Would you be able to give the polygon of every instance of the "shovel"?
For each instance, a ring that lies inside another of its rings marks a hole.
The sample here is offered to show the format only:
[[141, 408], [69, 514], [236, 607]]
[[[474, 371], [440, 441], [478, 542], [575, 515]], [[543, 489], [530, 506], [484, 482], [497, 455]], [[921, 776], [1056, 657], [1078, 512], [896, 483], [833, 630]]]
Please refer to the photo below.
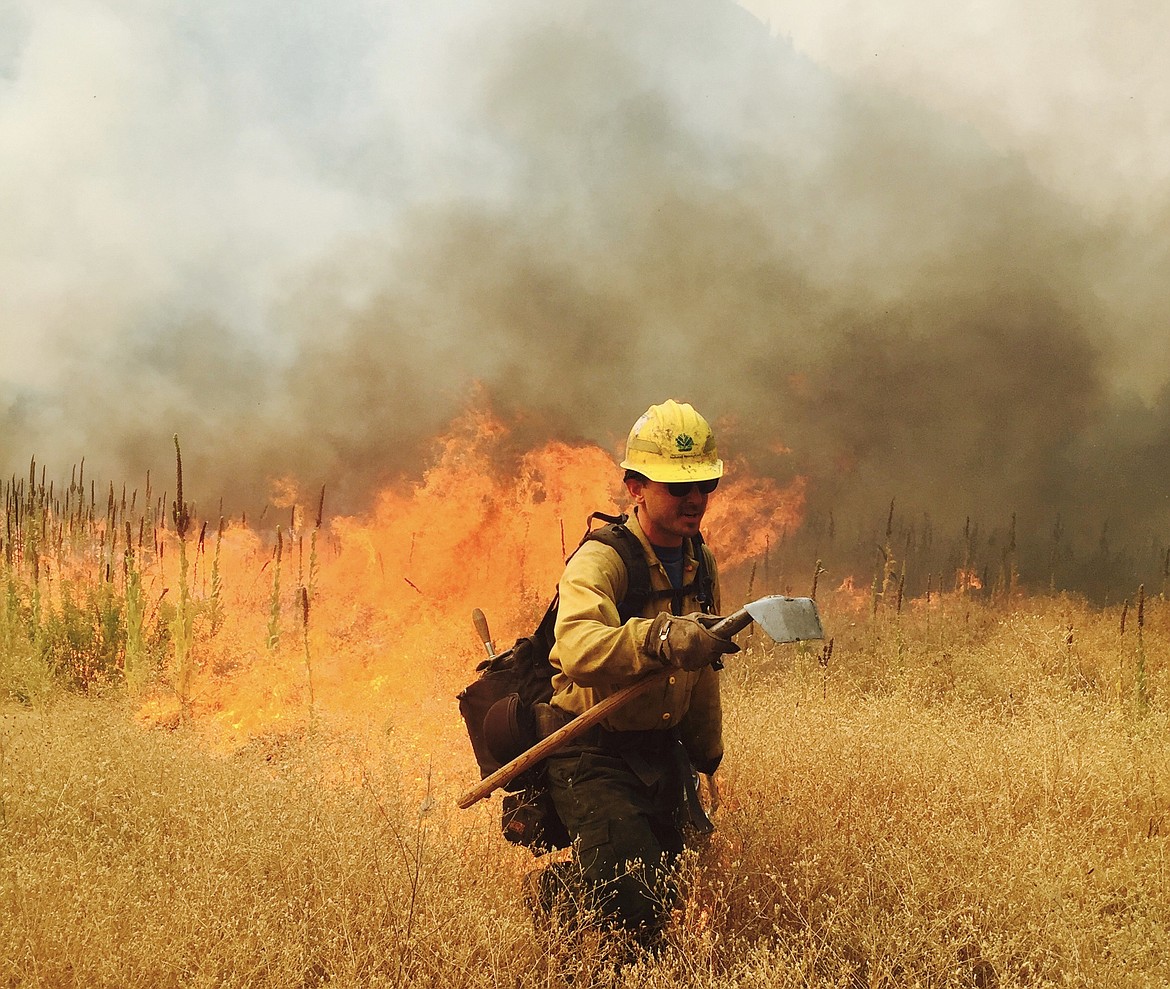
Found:
[[[666, 681], [678, 672], [675, 668], [667, 668], [653, 673], [607, 697], [491, 774], [456, 800], [458, 807], [466, 810], [604, 719], [615, 710]], [[812, 598], [793, 598], [775, 595], [755, 600], [712, 626], [710, 630], [713, 634], [729, 639], [753, 621], [773, 640], [781, 643], [821, 639], [824, 635], [815, 602]]]

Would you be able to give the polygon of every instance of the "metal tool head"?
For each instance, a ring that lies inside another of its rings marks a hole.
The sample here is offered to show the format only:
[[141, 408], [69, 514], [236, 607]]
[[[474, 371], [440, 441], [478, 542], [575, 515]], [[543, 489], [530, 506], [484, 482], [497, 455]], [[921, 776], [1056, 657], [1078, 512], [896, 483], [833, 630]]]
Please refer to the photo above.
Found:
[[776, 595], [763, 598], [745, 605], [745, 610], [770, 638], [778, 642], [793, 642], [825, 638], [815, 601], [810, 598], [794, 598]]

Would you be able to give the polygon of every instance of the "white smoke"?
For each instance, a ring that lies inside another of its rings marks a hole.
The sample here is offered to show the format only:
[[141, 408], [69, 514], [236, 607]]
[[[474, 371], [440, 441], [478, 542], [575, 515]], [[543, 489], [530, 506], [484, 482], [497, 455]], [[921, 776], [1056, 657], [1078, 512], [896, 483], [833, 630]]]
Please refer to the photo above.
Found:
[[906, 485], [938, 511], [1012, 513], [1046, 526], [1051, 512], [1087, 505], [1093, 526], [1114, 509], [1106, 463], [1137, 463], [1122, 511], [1159, 527], [1170, 407], [1159, 317], [1166, 305], [1167, 91], [1153, 59], [1167, 14], [1130, 5], [1122, 21], [1104, 7], [995, 3], [945, 14], [923, 3], [811, 5], [760, 0], [598, 0], [566, 6], [522, 0], [167, 3], [163, 0], [0, 0], [0, 462], [20, 473], [33, 455], [63, 475], [84, 456], [92, 473], [128, 480], [168, 468], [173, 432], [182, 435], [189, 485], [203, 502], [225, 496], [229, 512], [261, 502], [270, 477], [293, 474], [352, 510], [390, 477], [417, 469], [427, 442], [479, 384], [505, 409], [527, 409], [526, 429], [610, 444], [648, 404], [673, 393], [740, 425], [727, 439], [774, 474], [808, 473], [811, 497], [838, 507], [884, 505]]

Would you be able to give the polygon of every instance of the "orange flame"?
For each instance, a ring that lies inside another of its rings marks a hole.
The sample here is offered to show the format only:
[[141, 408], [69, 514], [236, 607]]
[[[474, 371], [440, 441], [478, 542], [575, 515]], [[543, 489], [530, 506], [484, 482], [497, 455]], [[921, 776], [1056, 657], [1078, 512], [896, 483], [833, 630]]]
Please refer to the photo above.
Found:
[[[295, 510], [279, 537], [232, 524], [197, 555], [190, 584], [201, 611], [193, 708], [215, 727], [222, 745], [233, 747], [256, 735], [303, 721], [309, 708], [321, 715], [356, 717], [391, 731], [462, 733], [452, 696], [484, 655], [469, 616], [478, 607], [489, 617], [497, 651], [532, 629], [553, 594], [565, 558], [576, 546], [590, 512], [624, 509], [626, 496], [613, 455], [599, 447], [551, 441], [517, 455], [507, 452], [509, 429], [489, 411], [471, 410], [436, 443], [437, 457], [420, 479], [382, 491], [368, 516], [335, 518], [319, 531], [313, 526], [316, 510]], [[711, 501], [705, 531], [725, 571], [751, 561], [800, 525], [804, 504], [804, 479], [782, 486], [734, 463], [724, 486]], [[176, 543], [171, 542], [152, 593], [179, 581]], [[174, 718], [176, 703], [163, 699], [142, 708], [147, 721]], [[213, 630], [207, 616], [218, 585], [221, 623]], [[285, 508], [294, 500], [294, 486], [282, 481], [278, 490]]]
[[959, 568], [956, 572], [955, 590], [959, 592], [974, 590], [979, 590], [983, 588], [983, 582], [977, 572], [972, 568], [965, 569]]

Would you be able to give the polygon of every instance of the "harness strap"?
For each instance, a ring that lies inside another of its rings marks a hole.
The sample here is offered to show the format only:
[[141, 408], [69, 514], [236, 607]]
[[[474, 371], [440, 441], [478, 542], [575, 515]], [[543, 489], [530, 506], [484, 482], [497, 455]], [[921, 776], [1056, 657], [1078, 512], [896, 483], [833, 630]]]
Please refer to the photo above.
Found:
[[[654, 594], [651, 587], [650, 571], [640, 542], [626, 526], [627, 516], [622, 515], [619, 520], [610, 522], [601, 528], [588, 530], [582, 542], [593, 540], [600, 541], [616, 551], [621, 558], [627, 574], [627, 590], [621, 601], [617, 602], [619, 615], [623, 623], [640, 614]], [[594, 513], [594, 518], [601, 513]]]
[[[691, 541], [692, 553], [697, 563], [696, 580], [678, 589], [652, 590], [649, 567], [640, 542], [627, 527], [628, 516], [624, 514], [616, 516], [594, 511], [589, 517], [586, 532], [574, 552], [590, 540], [598, 540], [614, 549], [620, 556], [627, 573], [627, 592], [618, 605], [619, 616], [623, 623], [633, 617], [638, 617], [649, 602], [671, 598], [671, 613], [680, 615], [685, 597], [693, 591], [703, 613], [714, 612], [713, 585], [702, 536], [698, 533]], [[559, 595], [555, 593], [534, 634], [547, 653], [553, 646]], [[594, 520], [604, 521], [604, 525], [598, 529], [591, 528]]]
[[[612, 516], [597, 512], [591, 514], [587, 531], [579, 546], [590, 540], [600, 541], [614, 549], [621, 557], [627, 573], [627, 591], [622, 601], [618, 603], [619, 616], [623, 622], [640, 615], [649, 602], [670, 599], [672, 614], [682, 614], [685, 598], [693, 592], [703, 613], [712, 613], [714, 609], [713, 586], [702, 536], [698, 534], [690, 540], [691, 552], [697, 563], [695, 580], [681, 587], [659, 590], [652, 589], [649, 567], [640, 542], [627, 526], [628, 515]], [[606, 525], [596, 529], [590, 528], [594, 519], [604, 520]]]

